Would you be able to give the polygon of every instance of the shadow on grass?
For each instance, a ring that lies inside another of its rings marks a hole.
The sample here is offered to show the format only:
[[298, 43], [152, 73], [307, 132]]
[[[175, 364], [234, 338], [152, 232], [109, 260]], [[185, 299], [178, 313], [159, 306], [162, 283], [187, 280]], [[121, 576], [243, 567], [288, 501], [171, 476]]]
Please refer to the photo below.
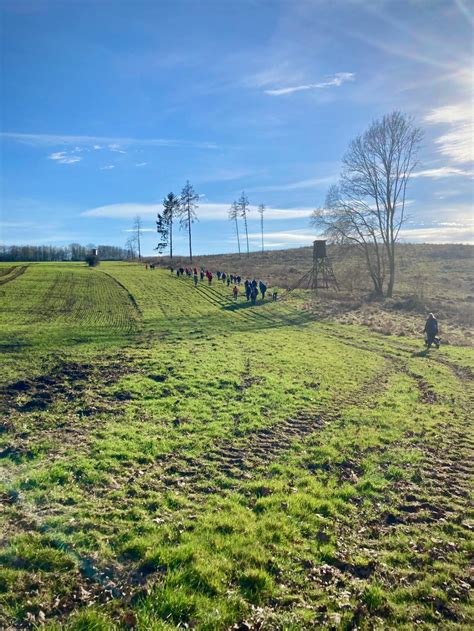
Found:
[[415, 352], [412, 353], [412, 357], [425, 357], [429, 356], [429, 349], [425, 348], [423, 350]]

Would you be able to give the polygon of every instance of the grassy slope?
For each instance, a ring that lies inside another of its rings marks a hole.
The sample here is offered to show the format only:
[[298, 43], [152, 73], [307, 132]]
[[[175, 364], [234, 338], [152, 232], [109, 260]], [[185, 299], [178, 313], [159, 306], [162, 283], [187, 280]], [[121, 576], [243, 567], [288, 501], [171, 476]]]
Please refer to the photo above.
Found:
[[339, 628], [384, 626], [411, 628], [420, 622], [428, 628], [461, 628], [470, 621], [465, 570], [472, 525], [467, 510], [473, 440], [467, 425], [471, 350], [452, 346], [427, 357], [410, 340], [378, 335], [364, 328], [317, 321], [301, 307], [303, 295], [281, 304], [235, 305], [222, 285], [195, 289], [189, 281], [125, 264], [105, 264], [98, 270], [65, 264], [30, 266], [24, 274], [1, 287], [9, 296], [0, 318], [14, 344], [7, 356], [16, 359], [3, 392], [4, 431], [0, 436], [3, 459], [3, 550], [0, 554], [0, 600], [4, 613], [0, 623], [30, 626], [44, 619], [75, 629], [107, 629], [135, 624], [141, 629], [168, 629], [184, 623], [204, 629], [222, 629], [246, 620], [250, 627], [303, 629], [315, 624]]
[[[397, 251], [397, 274], [394, 300], [383, 303], [368, 303], [361, 299], [369, 293], [372, 288], [363, 261], [353, 249], [331, 246], [328, 250], [340, 288], [339, 294], [330, 293], [318, 298], [317, 310], [347, 323], [363, 324], [374, 330], [420, 336], [420, 324], [430, 311], [436, 312], [440, 322], [444, 341], [456, 344], [472, 344], [472, 333], [474, 290], [474, 247], [466, 245], [455, 245], [399, 244]], [[275, 286], [284, 288], [293, 287], [312, 266], [312, 248], [292, 249], [250, 253], [250, 257], [232, 254], [197, 257], [195, 264], [231, 272], [238, 271], [245, 276], [263, 278], [270, 287]], [[170, 264], [166, 256], [153, 259], [165, 267]], [[173, 266], [188, 265], [187, 259], [176, 258]]]

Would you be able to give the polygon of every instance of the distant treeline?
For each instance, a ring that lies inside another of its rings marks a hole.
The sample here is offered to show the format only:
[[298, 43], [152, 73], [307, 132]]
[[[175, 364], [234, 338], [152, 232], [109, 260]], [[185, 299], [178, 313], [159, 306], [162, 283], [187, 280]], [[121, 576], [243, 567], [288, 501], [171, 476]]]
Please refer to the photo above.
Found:
[[61, 247], [46, 245], [35, 246], [29, 245], [0, 245], [0, 260], [5, 262], [24, 261], [32, 262], [39, 261], [47, 262], [56, 261], [83, 261], [88, 253], [93, 249], [98, 249], [98, 255], [101, 260], [122, 260], [130, 258], [134, 255], [128, 249], [116, 246], [104, 245], [90, 245], [84, 246], [77, 243], [73, 243], [69, 245]]

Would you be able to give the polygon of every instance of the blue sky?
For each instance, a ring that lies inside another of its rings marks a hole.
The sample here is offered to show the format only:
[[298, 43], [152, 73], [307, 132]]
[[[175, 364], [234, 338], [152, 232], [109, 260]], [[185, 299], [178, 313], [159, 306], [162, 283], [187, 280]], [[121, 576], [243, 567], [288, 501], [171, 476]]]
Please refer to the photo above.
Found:
[[[397, 108], [413, 116], [425, 134], [419, 162], [408, 190], [410, 218], [402, 237], [413, 242], [473, 242], [472, 225], [472, 70], [474, 3], [467, 0], [125, 0], [0, 0], [2, 76], [0, 194], [3, 243], [103, 243], [124, 245], [135, 215], [141, 215], [144, 227], [144, 252], [151, 255], [156, 244], [155, 215], [168, 191], [178, 193], [188, 178], [201, 196], [194, 236], [197, 253], [236, 251], [232, 224], [227, 219], [228, 206], [245, 190], [252, 205], [266, 204], [266, 243], [269, 248], [309, 245], [315, 235], [309, 224], [310, 210], [323, 203], [328, 187], [337, 180], [342, 156], [352, 138], [365, 130], [374, 119]], [[260, 248], [258, 213], [252, 208], [250, 224], [251, 249]], [[185, 234], [176, 235], [176, 251], [186, 253]]]

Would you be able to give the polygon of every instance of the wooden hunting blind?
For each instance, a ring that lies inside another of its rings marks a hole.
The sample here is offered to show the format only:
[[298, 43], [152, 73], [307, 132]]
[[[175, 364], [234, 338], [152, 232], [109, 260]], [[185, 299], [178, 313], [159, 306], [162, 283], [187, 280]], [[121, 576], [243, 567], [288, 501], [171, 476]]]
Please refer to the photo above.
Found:
[[326, 241], [321, 239], [313, 241], [313, 267], [292, 287], [288, 291], [298, 288], [308, 288], [317, 293], [319, 289], [328, 289], [332, 287], [338, 290], [338, 286], [329, 257], [327, 256]]
[[328, 289], [332, 286], [338, 289], [338, 287], [331, 263], [327, 255], [325, 240], [315, 240], [313, 243], [313, 265], [311, 283], [311, 288], [316, 291], [321, 288]]
[[313, 243], [313, 260], [325, 258], [327, 257], [326, 250], [326, 241], [324, 240], [315, 240]]

